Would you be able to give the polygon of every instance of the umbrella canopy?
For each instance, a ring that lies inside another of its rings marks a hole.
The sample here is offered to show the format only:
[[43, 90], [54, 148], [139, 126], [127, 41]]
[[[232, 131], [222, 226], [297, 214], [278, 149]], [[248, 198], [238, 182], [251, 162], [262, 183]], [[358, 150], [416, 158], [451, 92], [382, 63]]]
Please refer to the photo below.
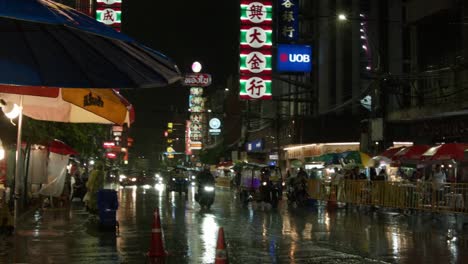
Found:
[[22, 97], [23, 99], [23, 114], [34, 119], [49, 121], [73, 123], [88, 123], [111, 124], [117, 124], [121, 125], [125, 123], [129, 125], [134, 121], [134, 111], [133, 107], [128, 101], [115, 91], [111, 89], [86, 89], [44, 88], [9, 86], [4, 86], [0, 85], [0, 98], [8, 102], [19, 104]]
[[0, 84], [30, 86], [38, 86], [76, 88], [146, 88], [166, 86], [177, 81], [181, 78], [180, 73], [176, 65], [164, 55], [138, 43], [131, 38], [110, 28], [94, 19], [66, 6], [47, 0], [0, 0], [0, 57]]
[[409, 147], [405, 147], [393, 155], [392, 160], [401, 162], [407, 160], [412, 160], [417, 161], [415, 160], [420, 160], [423, 153], [427, 151], [430, 147], [429, 145], [414, 145]]
[[51, 152], [56, 153], [62, 155], [76, 155], [79, 153], [62, 141], [55, 139], [53, 141], [49, 142], [48, 146], [48, 150]]
[[379, 163], [381, 162], [388, 163], [388, 164], [391, 163], [392, 159], [393, 156], [398, 152], [404, 148], [405, 147], [395, 147], [397, 148], [391, 147], [393, 148], [389, 148], [379, 155], [376, 156], [372, 158], [374, 160]]
[[290, 164], [291, 168], [301, 168], [303, 166], [303, 162], [299, 160], [295, 159], [297, 160], [292, 160]]
[[465, 156], [465, 152], [468, 148], [468, 143], [449, 143], [433, 147], [427, 150], [422, 156], [424, 160], [438, 161], [451, 160], [455, 160], [460, 161], [464, 160]]
[[386, 157], [386, 158], [390, 159], [398, 152], [404, 148], [406, 147], [397, 147], [395, 148], [389, 148], [379, 155], [380, 156]]
[[373, 162], [371, 158], [368, 154], [358, 151], [348, 151], [338, 154], [341, 160], [341, 158], [343, 159], [345, 163], [360, 164], [364, 167], [368, 167], [373, 165]]
[[334, 164], [339, 164], [339, 154], [335, 153], [328, 153], [318, 156], [312, 157], [310, 160], [310, 161], [315, 162], [323, 162], [327, 165]]

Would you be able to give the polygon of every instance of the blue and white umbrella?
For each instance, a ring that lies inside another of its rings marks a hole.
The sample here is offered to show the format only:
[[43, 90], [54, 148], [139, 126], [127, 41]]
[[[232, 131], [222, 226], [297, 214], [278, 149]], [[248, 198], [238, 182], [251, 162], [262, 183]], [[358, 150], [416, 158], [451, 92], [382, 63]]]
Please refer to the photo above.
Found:
[[0, 84], [11, 85], [40, 86], [68, 88], [149, 88], [166, 86], [181, 79], [180, 72], [175, 64], [166, 56], [140, 44], [128, 36], [117, 31], [73, 9], [49, 0], [0, 0]]

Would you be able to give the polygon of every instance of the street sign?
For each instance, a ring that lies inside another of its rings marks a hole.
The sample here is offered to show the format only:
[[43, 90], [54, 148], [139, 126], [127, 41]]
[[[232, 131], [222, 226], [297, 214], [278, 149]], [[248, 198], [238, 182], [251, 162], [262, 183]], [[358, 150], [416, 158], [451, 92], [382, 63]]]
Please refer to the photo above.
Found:
[[258, 140], [256, 140], [249, 142], [247, 142], [246, 147], [247, 152], [254, 152], [263, 151], [264, 147], [264, 144], [262, 139]]
[[209, 128], [210, 126], [209, 133], [212, 135], [219, 135], [221, 132], [221, 128], [220, 130], [221, 124], [221, 123], [220, 119], [216, 118], [211, 118], [209, 122]]

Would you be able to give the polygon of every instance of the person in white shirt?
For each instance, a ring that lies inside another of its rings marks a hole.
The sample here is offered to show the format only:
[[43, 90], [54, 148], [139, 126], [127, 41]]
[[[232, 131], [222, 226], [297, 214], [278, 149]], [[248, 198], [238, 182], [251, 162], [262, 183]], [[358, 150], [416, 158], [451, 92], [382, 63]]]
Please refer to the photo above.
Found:
[[443, 188], [445, 184], [446, 180], [446, 174], [442, 171], [441, 166], [440, 164], [436, 164], [435, 168], [433, 173], [429, 179], [432, 183], [432, 205], [433, 207], [437, 205], [438, 201], [442, 201], [443, 199]]
[[443, 187], [446, 182], [446, 174], [441, 170], [441, 166], [440, 164], [436, 164], [435, 169], [430, 179], [432, 183], [434, 190], [439, 190]]

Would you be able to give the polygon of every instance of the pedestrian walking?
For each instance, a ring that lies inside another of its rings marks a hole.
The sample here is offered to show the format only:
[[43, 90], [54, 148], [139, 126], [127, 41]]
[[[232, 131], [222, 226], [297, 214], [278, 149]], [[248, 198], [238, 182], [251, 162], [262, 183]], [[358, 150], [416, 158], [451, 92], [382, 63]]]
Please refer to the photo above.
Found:
[[97, 194], [100, 189], [103, 189], [105, 179], [104, 166], [102, 162], [97, 162], [94, 168], [91, 172], [88, 180], [86, 184], [87, 192], [83, 200], [86, 204], [87, 209], [92, 213], [98, 213], [97, 202]]
[[432, 187], [432, 206], [436, 205], [438, 201], [442, 200], [443, 193], [443, 189], [446, 182], [446, 176], [445, 172], [441, 169], [441, 165], [440, 164], [436, 164], [433, 172], [429, 178], [430, 183], [431, 181]]

